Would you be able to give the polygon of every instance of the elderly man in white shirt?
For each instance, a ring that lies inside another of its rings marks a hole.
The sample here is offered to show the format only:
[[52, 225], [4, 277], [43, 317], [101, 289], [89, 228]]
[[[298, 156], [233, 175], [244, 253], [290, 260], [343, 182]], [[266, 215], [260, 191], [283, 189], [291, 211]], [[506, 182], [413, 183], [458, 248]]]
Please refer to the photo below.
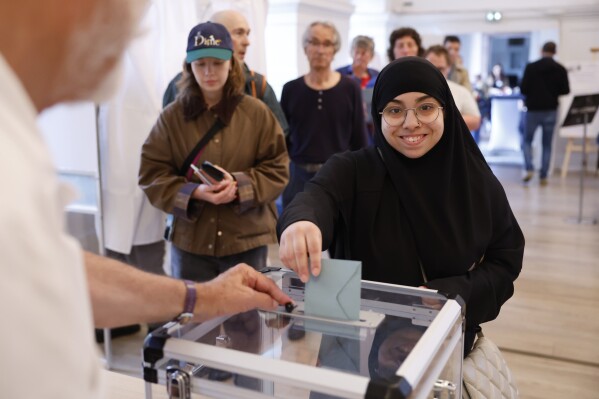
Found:
[[99, 93], [108, 94], [110, 85], [104, 85], [130, 40], [148, 0], [0, 0], [0, 78], [2, 85], [0, 96], [0, 175], [3, 185], [0, 210], [0, 251], [2, 258], [0, 265], [0, 313], [7, 324], [0, 334], [0, 388], [3, 398], [35, 399], [40, 398], [85, 399], [102, 397], [101, 373], [93, 338], [93, 324], [102, 327], [167, 320], [192, 314], [194, 322], [260, 307], [271, 309], [291, 301], [273, 282], [247, 265], [239, 265], [211, 282], [197, 284], [146, 273], [116, 261], [83, 252], [77, 242], [65, 232], [64, 207], [73, 194], [58, 181], [50, 155], [36, 124], [36, 114], [58, 102], [88, 99], [100, 101]]
[[442, 45], [435, 45], [428, 48], [425, 53], [424, 57], [436, 67], [437, 67], [446, 78], [451, 92], [457, 107], [471, 132], [479, 128], [481, 121], [481, 116], [480, 111], [472, 93], [463, 86], [447, 79], [450, 68], [450, 60], [448, 51]]

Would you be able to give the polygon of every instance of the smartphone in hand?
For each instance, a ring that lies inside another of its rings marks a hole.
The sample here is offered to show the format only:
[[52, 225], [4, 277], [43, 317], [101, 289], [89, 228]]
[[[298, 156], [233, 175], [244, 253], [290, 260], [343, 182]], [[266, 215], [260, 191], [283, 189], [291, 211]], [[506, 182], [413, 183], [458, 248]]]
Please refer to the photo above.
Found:
[[205, 161], [199, 168], [193, 164], [190, 165], [195, 174], [204, 184], [212, 186], [224, 179], [224, 173], [215, 167], [209, 162]]
[[200, 167], [200, 171], [204, 172], [204, 173], [216, 182], [220, 182], [221, 181], [225, 178], [225, 174], [211, 163], [208, 161], [204, 161]]

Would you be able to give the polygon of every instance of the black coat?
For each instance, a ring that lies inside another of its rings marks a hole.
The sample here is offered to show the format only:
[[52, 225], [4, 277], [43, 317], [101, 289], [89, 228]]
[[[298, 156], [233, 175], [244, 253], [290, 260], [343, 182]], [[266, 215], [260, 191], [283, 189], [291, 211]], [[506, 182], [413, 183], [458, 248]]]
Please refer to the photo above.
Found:
[[[332, 258], [358, 260], [362, 262], [362, 279], [411, 286], [425, 285], [418, 262], [419, 258], [412, 233], [407, 223], [402, 223], [405, 215], [394, 187], [376, 148], [368, 149], [336, 155], [328, 161], [318, 174], [285, 210], [279, 220], [277, 229], [279, 237], [286, 227], [297, 221], [304, 220], [313, 222], [321, 229], [323, 240], [323, 251], [332, 248]], [[486, 230], [485, 237], [481, 237], [486, 243], [484, 259], [471, 270], [472, 264], [453, 264], [451, 259], [447, 258], [447, 267], [439, 271], [431, 270], [423, 263], [428, 280], [427, 286], [445, 293], [458, 294], [465, 300], [467, 324], [471, 329], [479, 324], [494, 319], [498, 314], [501, 306], [513, 293], [513, 282], [521, 271], [524, 240], [521, 231], [512, 213], [504, 192], [497, 180], [489, 180], [488, 186], [477, 188], [482, 192], [494, 192], [493, 201], [485, 205], [489, 214], [495, 215], [492, 221], [493, 228]], [[421, 226], [424, 230], [430, 226]]]

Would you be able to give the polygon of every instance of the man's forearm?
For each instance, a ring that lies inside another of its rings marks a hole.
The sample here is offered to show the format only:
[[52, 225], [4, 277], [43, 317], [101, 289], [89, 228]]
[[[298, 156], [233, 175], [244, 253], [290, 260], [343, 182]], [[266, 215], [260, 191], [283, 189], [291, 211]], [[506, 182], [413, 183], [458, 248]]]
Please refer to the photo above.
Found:
[[181, 281], [144, 272], [133, 267], [112, 259], [85, 252], [85, 259], [88, 284], [91, 298], [95, 327], [112, 327], [136, 323], [159, 322], [172, 319], [182, 311], [185, 297], [185, 286]]
[[[184, 311], [186, 288], [183, 281], [147, 273], [115, 260], [88, 253], [84, 254], [95, 325], [99, 327], [112, 327], [136, 323], [147, 323], [171, 320]], [[211, 281], [203, 283], [196, 283], [196, 302], [193, 312], [194, 316], [193, 321], [200, 322], [219, 316], [234, 314], [251, 310], [255, 308], [272, 309], [292, 301], [290, 297], [282, 292], [272, 280], [246, 264], [240, 264], [228, 270]]]

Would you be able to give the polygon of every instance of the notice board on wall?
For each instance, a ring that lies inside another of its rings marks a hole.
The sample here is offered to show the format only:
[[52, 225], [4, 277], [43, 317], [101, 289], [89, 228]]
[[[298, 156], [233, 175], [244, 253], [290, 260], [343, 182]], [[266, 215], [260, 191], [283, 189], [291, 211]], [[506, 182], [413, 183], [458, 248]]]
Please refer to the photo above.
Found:
[[[576, 124], [567, 124], [563, 126], [567, 116], [568, 111], [575, 97], [587, 96], [599, 93], [599, 62], [593, 61], [580, 62], [568, 63], [565, 66], [568, 71], [568, 75], [570, 87], [570, 94], [560, 97], [560, 111], [558, 120], [559, 132], [560, 136], [566, 138], [582, 138], [583, 134], [583, 130], [582, 125]], [[587, 125], [587, 138], [595, 138], [599, 133], [599, 118], [595, 118]]]

